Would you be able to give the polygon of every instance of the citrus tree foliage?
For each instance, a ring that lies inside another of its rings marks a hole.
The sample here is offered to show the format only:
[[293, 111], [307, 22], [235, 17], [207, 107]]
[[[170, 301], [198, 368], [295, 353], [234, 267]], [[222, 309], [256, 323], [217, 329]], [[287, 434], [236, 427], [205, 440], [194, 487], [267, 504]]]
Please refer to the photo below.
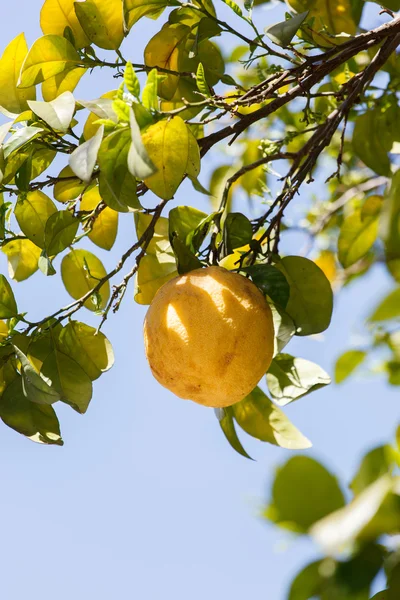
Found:
[[396, 442], [371, 449], [362, 459], [357, 470], [348, 486], [341, 485], [336, 477], [315, 459], [302, 455], [291, 458], [277, 470], [270, 498], [263, 512], [265, 518], [280, 527], [301, 536], [308, 535], [320, 549], [321, 557], [301, 569], [289, 586], [287, 600], [369, 600], [377, 583], [386, 580], [386, 589], [373, 596], [373, 600], [397, 600], [400, 596], [400, 554], [398, 542], [398, 534], [400, 527], [400, 480], [399, 473], [400, 459], [399, 444], [400, 438], [398, 430]]
[[[359, 23], [366, 3], [359, 0], [289, 0], [281, 5], [282, 22], [270, 23], [262, 0], [193, 0], [185, 3], [178, 0], [45, 0], [39, 17], [43, 35], [29, 47], [23, 32], [8, 44], [0, 60], [0, 105], [4, 118], [0, 130], [0, 245], [8, 260], [8, 276], [0, 275], [0, 416], [4, 423], [31, 439], [48, 444], [63, 443], [54, 405], [61, 401], [84, 414], [93, 396], [92, 382], [113, 365], [112, 346], [100, 330], [111, 313], [117, 311], [131, 283], [136, 303], [148, 305], [161, 285], [177, 275], [215, 263], [251, 278], [265, 295], [273, 310], [276, 336], [274, 360], [266, 376], [269, 396], [259, 387], [238, 404], [217, 413], [222, 430], [235, 450], [247, 456], [237, 434], [237, 426], [260, 440], [291, 449], [307, 448], [311, 443], [291, 424], [282, 407], [330, 383], [329, 375], [312, 362], [286, 352], [291, 336], [310, 336], [328, 328], [333, 306], [332, 286], [345, 285], [383, 260], [396, 283], [400, 283], [400, 172], [395, 171], [400, 139], [398, 102], [400, 19], [392, 12], [400, 8], [398, 0], [383, 1], [384, 23], [366, 32]], [[395, 325], [400, 313], [398, 287], [371, 314], [372, 347], [384, 345], [390, 353], [386, 366], [390, 383], [400, 384], [400, 337]], [[27, 298], [17, 306], [12, 287], [33, 275], [45, 290], [45, 277], [60, 276], [72, 301], [32, 322]], [[328, 177], [329, 198], [313, 198], [300, 224], [289, 221], [286, 209], [321, 171]], [[109, 271], [103, 266], [102, 255], [113, 248], [120, 219], [133, 219], [137, 235]], [[123, 56], [123, 40], [145, 25], [148, 17], [157, 21], [157, 33], [149, 38], [142, 58]], [[109, 69], [111, 83], [100, 98], [80, 98], [78, 83], [98, 68]], [[281, 249], [281, 235], [299, 227], [309, 235], [312, 254], [284, 256]], [[350, 375], [367, 356], [370, 348], [355, 348], [340, 357], [335, 370], [338, 383]], [[185, 179], [209, 199], [208, 212], [179, 203], [179, 188]], [[201, 158], [211, 156], [216, 167], [207, 183], [201, 175]], [[87, 309], [99, 316], [96, 329], [84, 323]], [[248, 196], [248, 215], [237, 211], [235, 201]], [[84, 237], [93, 243], [91, 252], [80, 245]], [[378, 17], [379, 5], [368, 5]]]

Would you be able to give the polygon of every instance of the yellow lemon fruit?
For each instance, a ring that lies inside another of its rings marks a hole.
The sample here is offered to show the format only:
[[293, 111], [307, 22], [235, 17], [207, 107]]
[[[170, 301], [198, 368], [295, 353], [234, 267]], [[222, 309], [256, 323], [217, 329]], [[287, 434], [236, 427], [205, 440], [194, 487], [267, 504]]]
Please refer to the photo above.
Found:
[[268, 369], [272, 359], [274, 344], [274, 331], [271, 311], [263, 295], [251, 281], [244, 277], [220, 267], [212, 267], [195, 270], [171, 280], [161, 287], [154, 298], [146, 316], [144, 326], [144, 337], [146, 354], [153, 374], [160, 383], [181, 398], [189, 399], [206, 406], [217, 407], [226, 407], [238, 402], [251, 392]]

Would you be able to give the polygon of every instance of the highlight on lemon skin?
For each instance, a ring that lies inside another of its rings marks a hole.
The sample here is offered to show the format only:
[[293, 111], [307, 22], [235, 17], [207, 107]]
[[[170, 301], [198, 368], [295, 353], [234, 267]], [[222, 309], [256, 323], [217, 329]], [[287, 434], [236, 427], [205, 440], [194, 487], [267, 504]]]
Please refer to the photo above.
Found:
[[169, 281], [158, 291], [146, 315], [144, 326], [144, 337], [146, 354], [154, 377], [165, 387], [178, 396], [211, 407], [226, 407], [238, 402], [251, 392], [268, 369], [272, 359], [274, 346], [274, 334], [272, 314], [264, 296], [252, 282], [244, 277], [220, 267], [213, 266], [192, 271]]

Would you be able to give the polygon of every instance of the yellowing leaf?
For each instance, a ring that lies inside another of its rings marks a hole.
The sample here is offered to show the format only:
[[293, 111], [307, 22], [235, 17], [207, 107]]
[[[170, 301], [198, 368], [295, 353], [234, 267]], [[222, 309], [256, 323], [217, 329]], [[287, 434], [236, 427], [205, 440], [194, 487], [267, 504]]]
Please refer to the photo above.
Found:
[[123, 41], [124, 35], [123, 10], [122, 0], [87, 0], [84, 2], [75, 2], [75, 12], [82, 27], [89, 40], [99, 47], [110, 50], [117, 50]]
[[[95, 255], [88, 251], [79, 249], [80, 250], [73, 250], [63, 258], [61, 265], [61, 274], [64, 285], [67, 291], [73, 298], [77, 300], [81, 298], [96, 287], [100, 280], [106, 276], [106, 271], [102, 263]], [[95, 311], [97, 308], [104, 309], [111, 293], [108, 280], [101, 288], [99, 292], [100, 296], [99, 301], [97, 306], [96, 298], [91, 297], [85, 302], [84, 306], [90, 310]]]
[[367, 216], [363, 218], [360, 210], [357, 210], [345, 219], [342, 225], [338, 242], [338, 257], [340, 262], [344, 268], [348, 268], [363, 257], [373, 245], [377, 237], [378, 231], [378, 215], [371, 217]]
[[[298, 13], [309, 11], [307, 22], [314, 17], [313, 32], [327, 31], [322, 33], [309, 33], [315, 42], [324, 46], [335, 45], [340, 42], [340, 38], [335, 40], [328, 36], [343, 33], [354, 35], [356, 32], [356, 26], [352, 16], [351, 4], [350, 0], [287, 0], [288, 4], [292, 8]], [[307, 31], [307, 25], [303, 28]]]
[[86, 73], [87, 69], [79, 67], [63, 71], [63, 72], [48, 79], [42, 83], [42, 94], [43, 98], [46, 102], [50, 102], [63, 93], [67, 91], [73, 92], [84, 74]]
[[82, 61], [78, 53], [72, 45], [66, 38], [55, 35], [46, 35], [36, 40], [30, 50], [22, 66], [20, 77], [18, 83], [18, 88], [25, 88], [33, 86], [74, 67], [82, 63]]
[[196, 178], [200, 170], [200, 160], [197, 142], [190, 130], [179, 116], [169, 120], [163, 120], [147, 128], [142, 137], [145, 147], [152, 162], [158, 170], [155, 174], [145, 180], [146, 185], [157, 195], [161, 198], [166, 199], [172, 198], [179, 186], [185, 174]]
[[82, 48], [89, 45], [90, 41], [84, 32], [79, 22], [75, 12], [75, 0], [45, 0], [40, 15], [40, 24], [44, 34], [54, 34], [63, 37], [66, 26], [70, 28], [74, 37], [76, 48]]
[[0, 60], [0, 105], [10, 112], [20, 114], [28, 108], [27, 100], [36, 100], [36, 91], [34, 87], [30, 86], [25, 89], [18, 89], [17, 84], [21, 67], [28, 52], [28, 47], [23, 33], [21, 33], [7, 46]]
[[11, 278], [17, 281], [22, 281], [28, 278], [38, 270], [38, 262], [41, 252], [40, 248], [35, 245], [28, 239], [18, 239], [9, 242], [2, 247], [2, 250], [6, 255], [8, 259], [8, 271]]
[[124, 0], [124, 7], [125, 21], [128, 31], [141, 17], [146, 16], [153, 18], [159, 16], [164, 9], [169, 4], [169, 0]]
[[[118, 213], [114, 210], [108, 207], [106, 207], [99, 213], [94, 222], [91, 230], [88, 236], [91, 241], [98, 246], [104, 249], [109, 250], [113, 247], [116, 237], [118, 229]], [[80, 206], [80, 211], [93, 211], [102, 201], [98, 187], [94, 187], [84, 194]]]
[[67, 165], [60, 173], [58, 177], [58, 181], [54, 187], [54, 197], [57, 201], [65, 203], [75, 199], [83, 192], [87, 184], [80, 181], [74, 174], [71, 168]]
[[41, 191], [35, 191], [20, 197], [15, 207], [14, 213], [18, 223], [23, 233], [27, 237], [38, 247], [44, 248], [44, 234], [46, 222], [51, 215], [57, 212], [56, 207], [49, 197]]
[[335, 257], [333, 253], [327, 250], [323, 250], [314, 260], [315, 264], [321, 269], [331, 284], [336, 280], [337, 274], [337, 267]]
[[146, 305], [150, 304], [159, 288], [165, 283], [178, 275], [175, 258], [172, 254], [162, 253], [145, 255], [140, 262], [139, 268], [135, 282], [135, 287], [134, 298], [137, 303]]
[[17, 306], [13, 292], [9, 283], [4, 275], [0, 274], [0, 318], [10, 318], [14, 317], [18, 314], [18, 310]]

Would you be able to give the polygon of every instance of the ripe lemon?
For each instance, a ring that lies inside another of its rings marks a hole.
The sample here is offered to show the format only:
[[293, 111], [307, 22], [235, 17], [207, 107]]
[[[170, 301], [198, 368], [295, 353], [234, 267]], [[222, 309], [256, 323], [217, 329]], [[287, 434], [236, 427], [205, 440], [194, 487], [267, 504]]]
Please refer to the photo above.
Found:
[[272, 359], [274, 343], [274, 331], [271, 311], [263, 295], [253, 283], [244, 277], [220, 267], [210, 267], [192, 271], [185, 275], [174, 278], [162, 286], [154, 298], [146, 316], [144, 326], [145, 351], [153, 374], [160, 383], [181, 398], [189, 399], [206, 406], [223, 407], [235, 404], [251, 392], [268, 369]]

